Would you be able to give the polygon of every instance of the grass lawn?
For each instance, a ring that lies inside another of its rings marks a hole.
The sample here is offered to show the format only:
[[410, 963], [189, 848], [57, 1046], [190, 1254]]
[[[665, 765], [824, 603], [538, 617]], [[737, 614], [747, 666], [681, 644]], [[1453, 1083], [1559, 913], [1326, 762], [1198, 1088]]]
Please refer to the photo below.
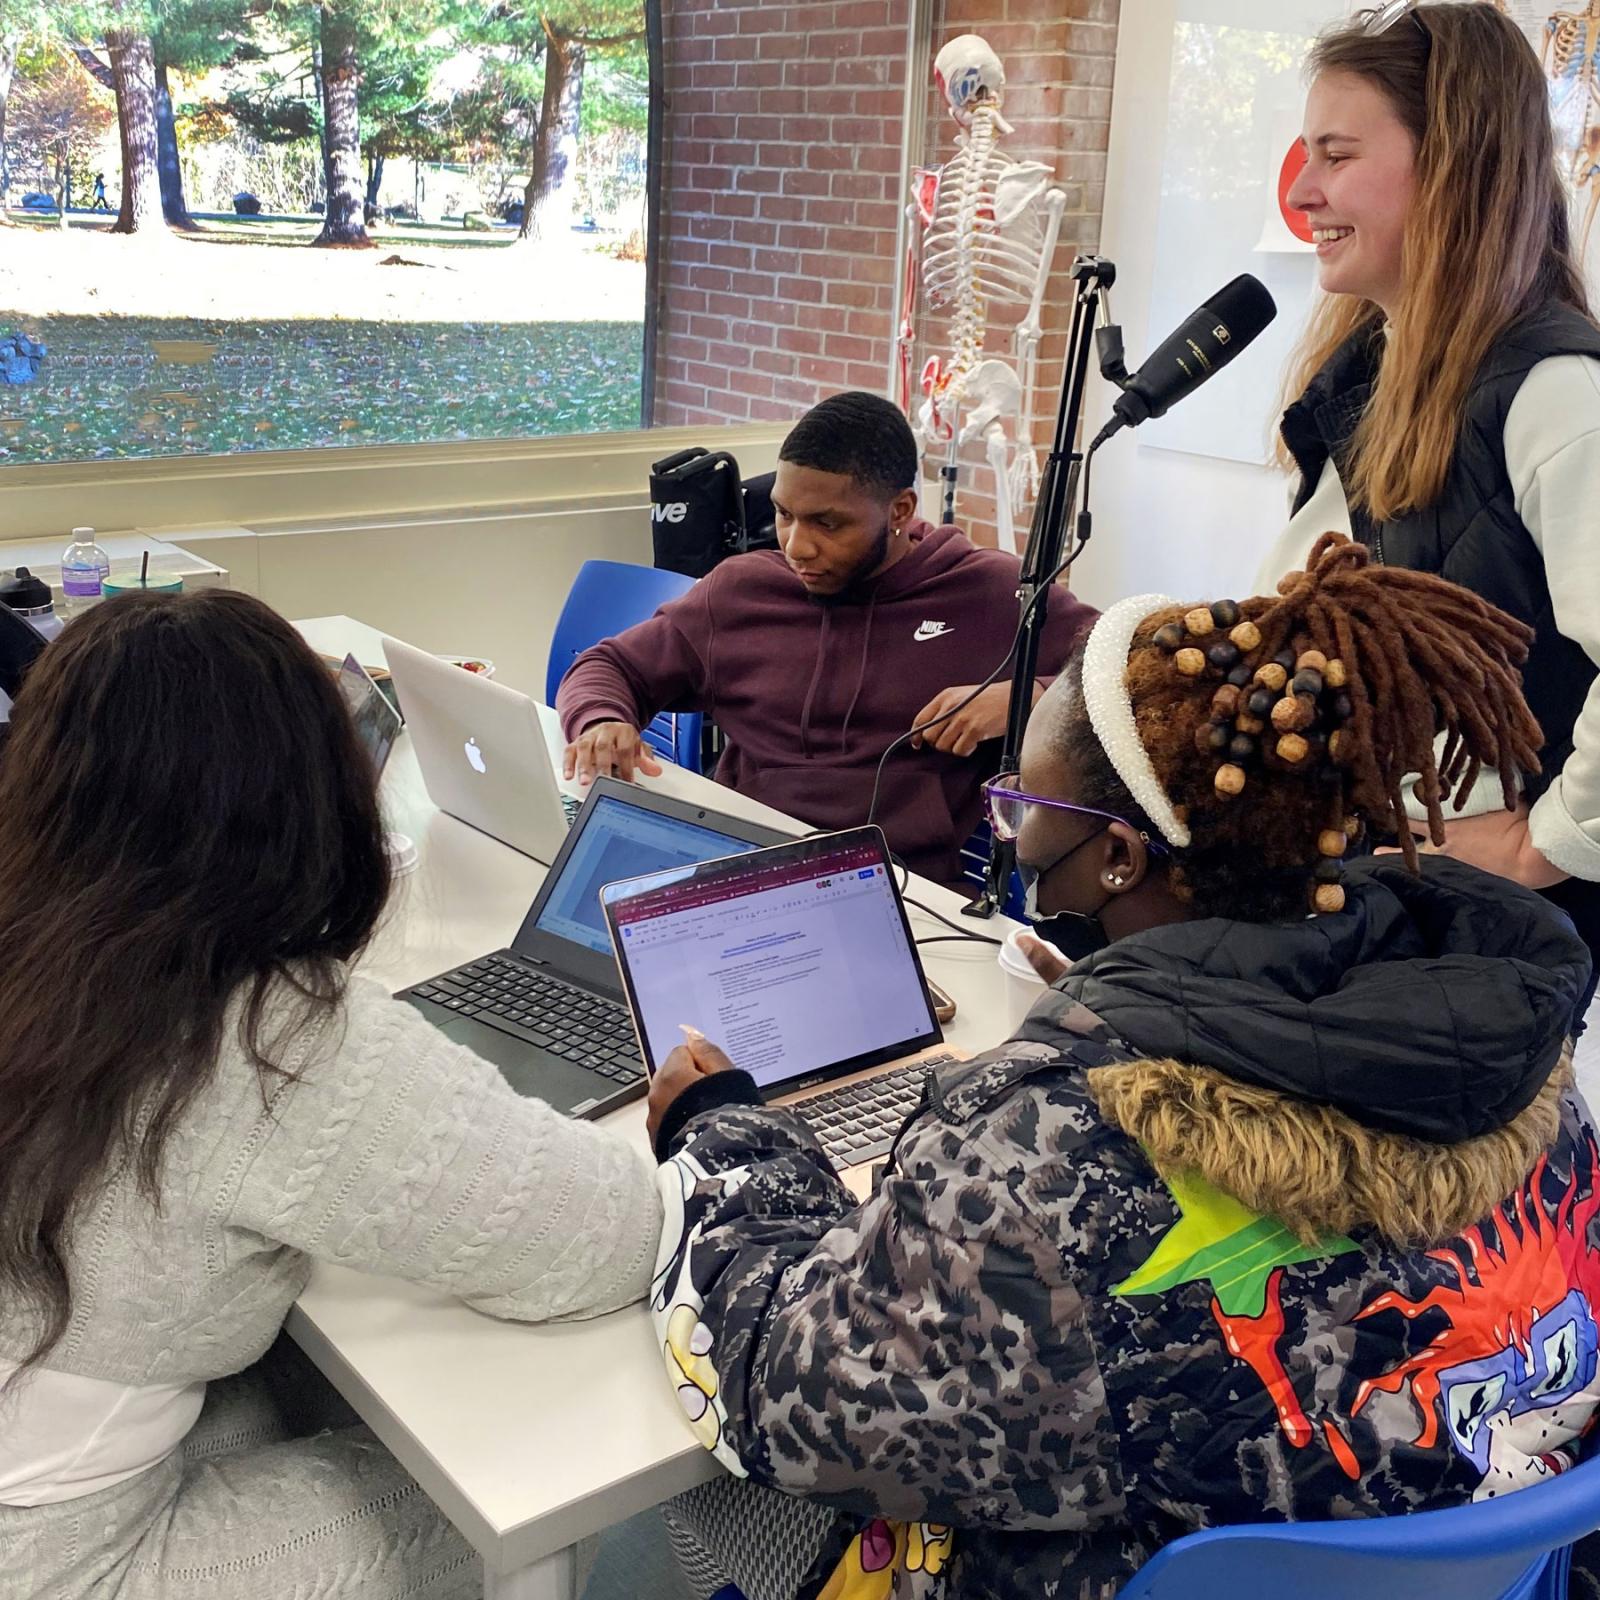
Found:
[[[0, 390], [0, 463], [29, 464], [104, 458], [546, 435], [640, 426], [641, 322], [596, 322], [367, 324], [302, 320], [269, 325], [142, 318], [29, 317], [26, 330], [49, 347], [36, 381]], [[215, 353], [199, 363], [161, 359], [155, 340], [168, 356]], [[167, 349], [171, 341], [188, 342], [192, 349]]]
[[102, 458], [535, 436], [639, 426], [644, 267], [595, 252], [592, 240], [564, 240], [546, 249], [513, 248], [506, 238], [398, 225], [372, 250], [313, 250], [317, 219], [208, 219], [204, 234], [128, 240], [73, 215], [71, 229], [24, 226], [0, 231], [0, 339], [14, 328], [49, 346], [34, 382], [0, 389], [0, 464], [39, 464]]

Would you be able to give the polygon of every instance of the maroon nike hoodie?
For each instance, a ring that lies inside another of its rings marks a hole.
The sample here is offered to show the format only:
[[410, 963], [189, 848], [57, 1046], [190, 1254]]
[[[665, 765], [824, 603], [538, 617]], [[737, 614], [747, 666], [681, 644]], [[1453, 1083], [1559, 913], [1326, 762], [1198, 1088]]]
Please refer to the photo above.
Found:
[[[917, 713], [945, 688], [982, 681], [1006, 654], [1018, 622], [1018, 559], [973, 545], [957, 528], [918, 522], [908, 527], [912, 548], [881, 577], [842, 596], [813, 599], [777, 551], [732, 557], [654, 616], [579, 655], [561, 684], [556, 703], [569, 741], [593, 723], [614, 719], [642, 727], [661, 711], [701, 711], [713, 717], [728, 740], [715, 776], [722, 783], [823, 830], [865, 823], [878, 763], [888, 745], [910, 728]], [[981, 815], [981, 783], [993, 773], [999, 745], [990, 743], [967, 758], [902, 745], [885, 766], [876, 814], [892, 848], [914, 872], [952, 886], [962, 878], [959, 851]], [[1038, 662], [1041, 680], [1056, 674], [1096, 612], [1056, 587], [1049, 596]]]

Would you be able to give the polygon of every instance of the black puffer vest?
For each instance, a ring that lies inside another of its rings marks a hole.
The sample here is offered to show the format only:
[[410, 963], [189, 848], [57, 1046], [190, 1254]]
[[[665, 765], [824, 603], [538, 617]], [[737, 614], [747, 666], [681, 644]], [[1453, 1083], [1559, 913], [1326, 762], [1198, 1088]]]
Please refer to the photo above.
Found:
[[[1469, 391], [1458, 445], [1440, 498], [1431, 506], [1378, 525], [1351, 506], [1351, 529], [1380, 561], [1440, 575], [1476, 593], [1534, 628], [1536, 637], [1524, 674], [1524, 694], [1545, 735], [1541, 774], [1527, 777], [1529, 802], [1541, 795], [1572, 753], [1572, 732], [1597, 669], [1582, 647], [1559, 632], [1541, 553], [1517, 514], [1504, 459], [1504, 428], [1511, 405], [1533, 365], [1552, 356], [1576, 354], [1600, 358], [1600, 331], [1577, 311], [1552, 303], [1515, 323], [1490, 349]], [[1294, 509], [1299, 510], [1314, 490], [1331, 453], [1346, 484], [1350, 475], [1350, 444], [1375, 382], [1385, 342], [1380, 329], [1360, 332], [1340, 348], [1283, 417], [1281, 431], [1302, 475]], [[1596, 537], [1600, 537], [1600, 507], [1596, 508]]]
[[[1351, 529], [1380, 561], [1438, 574], [1471, 590], [1533, 627], [1536, 637], [1523, 676], [1524, 694], [1545, 735], [1541, 774], [1524, 776], [1530, 804], [1546, 790], [1573, 751], [1573, 729], [1598, 670], [1583, 648], [1558, 629], [1543, 558], [1517, 514], [1504, 458], [1504, 428], [1512, 404], [1531, 368], [1549, 357], [1572, 354], [1600, 358], [1600, 331], [1583, 315], [1554, 302], [1515, 322], [1490, 348], [1469, 391], [1458, 446], [1439, 499], [1427, 508], [1378, 525], [1352, 504]], [[1350, 480], [1350, 443], [1373, 390], [1386, 341], [1379, 327], [1352, 335], [1285, 413], [1280, 431], [1302, 475], [1294, 510], [1310, 499], [1331, 454], [1345, 483]], [[1600, 959], [1600, 884], [1571, 879], [1545, 892], [1545, 897], [1565, 910]], [[1600, 539], [1600, 510], [1596, 507], [1596, 537]]]

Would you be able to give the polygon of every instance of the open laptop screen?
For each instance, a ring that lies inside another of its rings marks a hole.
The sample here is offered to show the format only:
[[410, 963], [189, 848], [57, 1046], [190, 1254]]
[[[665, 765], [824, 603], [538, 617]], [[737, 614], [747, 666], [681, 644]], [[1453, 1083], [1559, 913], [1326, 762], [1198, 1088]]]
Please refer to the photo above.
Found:
[[652, 1070], [682, 1040], [681, 1023], [696, 1026], [771, 1095], [912, 1053], [941, 1040], [882, 836], [876, 828], [858, 828], [607, 887], [602, 896], [647, 1066]]
[[398, 713], [366, 670], [352, 654], [347, 654], [337, 675], [338, 686], [349, 710], [359, 740], [371, 761], [376, 775], [381, 777], [394, 744], [403, 725]]
[[600, 900], [601, 887], [619, 879], [686, 865], [754, 848], [750, 841], [688, 819], [645, 809], [616, 796], [600, 795], [581, 821], [581, 832], [565, 855], [531, 925], [537, 931], [563, 938], [604, 956], [611, 952]]

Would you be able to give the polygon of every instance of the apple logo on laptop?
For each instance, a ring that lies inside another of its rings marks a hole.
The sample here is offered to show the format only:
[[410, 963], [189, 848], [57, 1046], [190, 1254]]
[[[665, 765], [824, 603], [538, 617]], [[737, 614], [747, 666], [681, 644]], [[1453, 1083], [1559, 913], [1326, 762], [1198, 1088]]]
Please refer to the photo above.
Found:
[[465, 755], [470, 766], [480, 774], [486, 773], [486, 764], [480, 748], [474, 738], [469, 738], [464, 747]]

